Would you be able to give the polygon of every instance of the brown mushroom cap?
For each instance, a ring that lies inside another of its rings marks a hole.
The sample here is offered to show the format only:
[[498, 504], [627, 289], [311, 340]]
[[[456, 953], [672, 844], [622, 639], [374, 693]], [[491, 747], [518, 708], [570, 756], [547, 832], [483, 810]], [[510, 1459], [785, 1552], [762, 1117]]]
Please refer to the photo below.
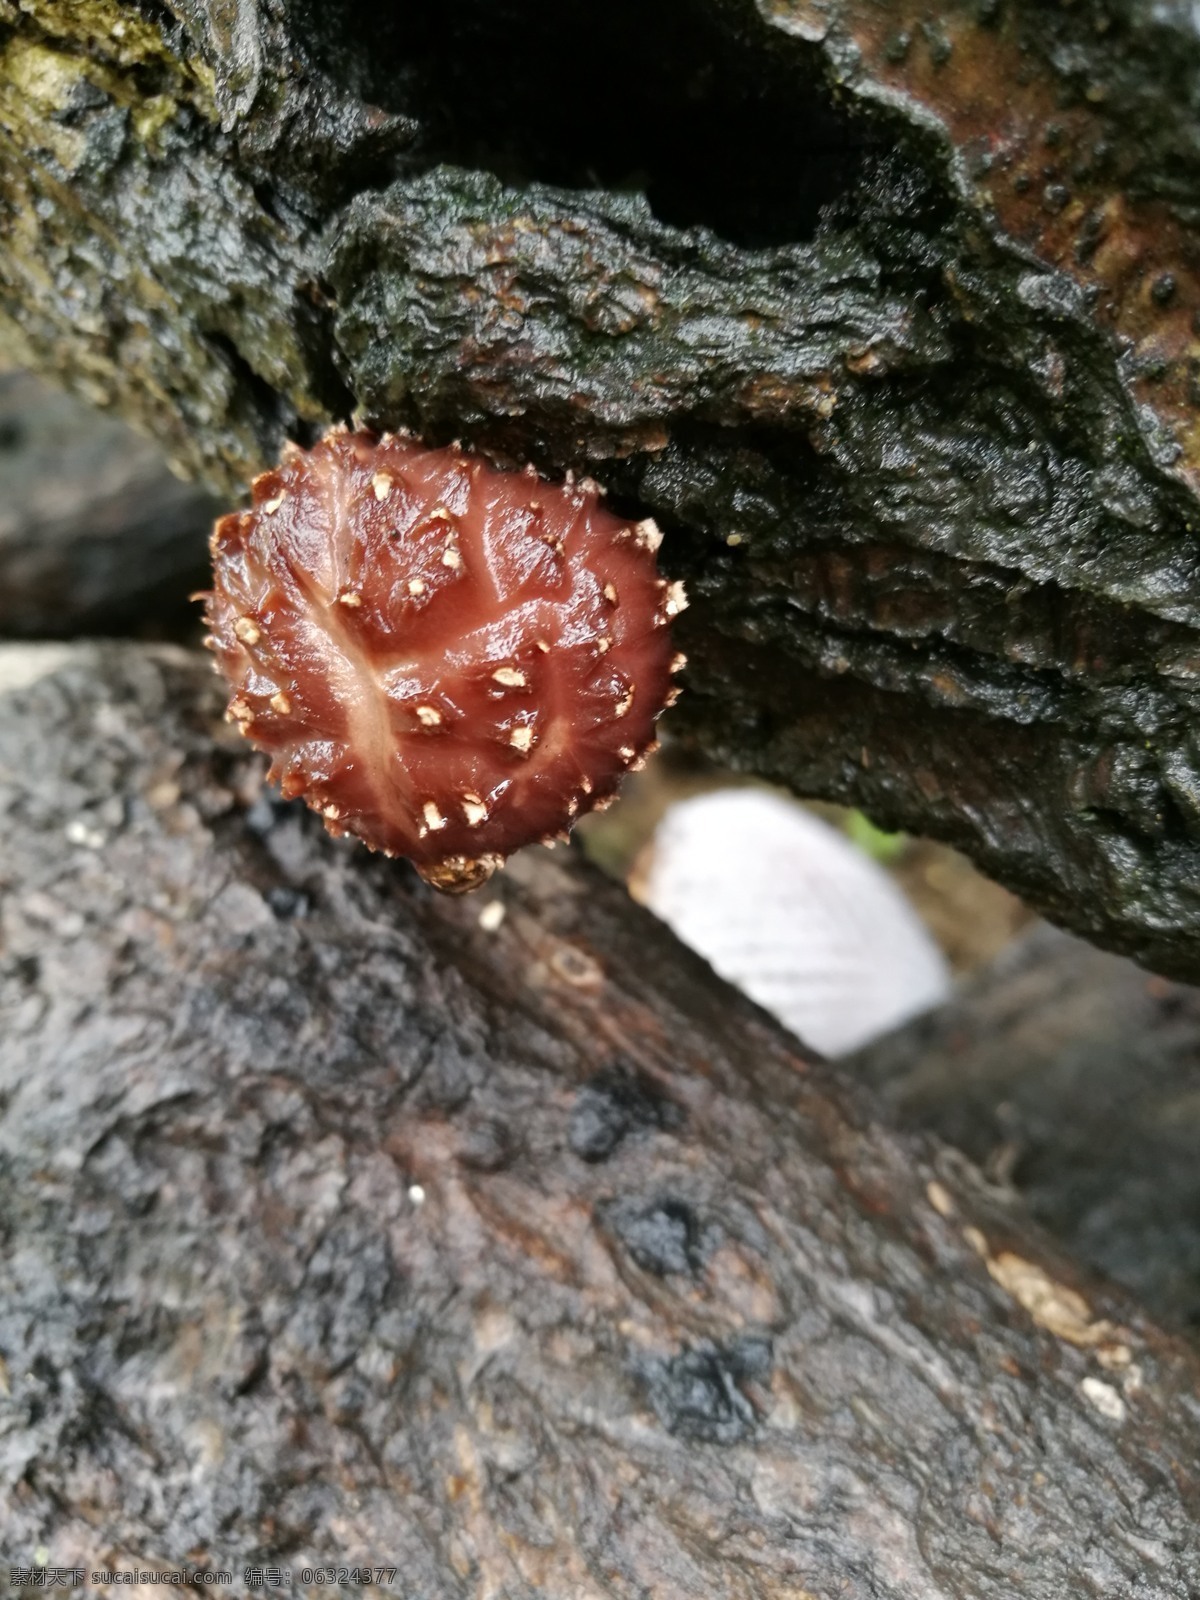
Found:
[[516, 848], [564, 833], [578, 816], [612, 796], [625, 770], [638, 765], [653, 742], [655, 718], [673, 696], [670, 618], [685, 605], [681, 587], [659, 577], [654, 555], [661, 537], [653, 523], [624, 521], [607, 510], [594, 483], [543, 483], [532, 470], [506, 472], [456, 447], [430, 449], [405, 436], [334, 431], [308, 452], [291, 448], [280, 466], [255, 480], [251, 510], [222, 517], [213, 532], [214, 587], [205, 609], [212, 649], [233, 690], [228, 715], [273, 760], [271, 774], [288, 797], [303, 795], [335, 834], [350, 832], [375, 849], [411, 858], [428, 881], [448, 890], [476, 887]]

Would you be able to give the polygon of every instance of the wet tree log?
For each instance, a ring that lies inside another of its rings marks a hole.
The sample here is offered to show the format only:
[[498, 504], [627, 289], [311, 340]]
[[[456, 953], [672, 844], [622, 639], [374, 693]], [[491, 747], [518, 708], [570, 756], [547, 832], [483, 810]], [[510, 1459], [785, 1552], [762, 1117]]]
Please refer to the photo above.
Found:
[[527, 853], [474, 901], [439, 898], [407, 869], [328, 838], [309, 815], [263, 797], [257, 759], [228, 735], [208, 665], [163, 646], [10, 647], [0, 658], [0, 1556], [7, 1563], [178, 1568], [334, 1562], [397, 1568], [390, 1592], [427, 1597], [964, 1600], [1092, 1594], [1173, 1600], [1200, 1585], [1200, 1357], [1113, 1291], [1085, 1280], [958, 1156], [886, 1129], [867, 1106], [577, 856]]
[[976, 1161], [995, 1182], [1011, 1185], [1033, 1213], [1077, 1259], [1125, 1284], [1157, 1318], [1200, 1329], [1200, 1054], [1200, 989], [1172, 982], [1044, 925], [1010, 947], [945, 1005], [841, 1063], [852, 1078], [870, 1083], [900, 1124], [935, 1133]]
[[203, 586], [209, 569], [206, 542], [215, 512], [213, 500], [169, 473], [158, 450], [119, 422], [22, 372], [0, 373], [0, 636], [45, 637], [137, 632], [154, 637], [169, 636], [195, 617], [186, 595]]
[[958, 845], [1060, 922], [1173, 975], [1200, 976], [1200, 621], [1196, 185], [1200, 44], [1191, 10], [1137, 0], [924, 4], [917, 0], [580, 0], [465, 0], [449, 30], [439, 12], [310, 0], [0, 0], [0, 347], [133, 416], [210, 485], [233, 496], [282, 443], [352, 411], [556, 470], [584, 467], [667, 529], [666, 559], [696, 595], [682, 638], [695, 664], [674, 730], [724, 760]]

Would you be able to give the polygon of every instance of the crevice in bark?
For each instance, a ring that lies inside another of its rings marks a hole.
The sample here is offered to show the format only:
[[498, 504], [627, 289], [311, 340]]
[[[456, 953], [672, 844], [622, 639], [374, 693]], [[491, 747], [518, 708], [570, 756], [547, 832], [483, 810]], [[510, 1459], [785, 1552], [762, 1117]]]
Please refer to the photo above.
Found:
[[748, 6], [700, 8], [691, 0], [668, 0], [650, 9], [635, 0], [581, 0], [565, 10], [556, 0], [468, 0], [456, 10], [453, 30], [436, 11], [410, 11], [388, 20], [350, 0], [305, 12], [304, 47], [315, 64], [335, 82], [355, 85], [364, 98], [391, 112], [413, 115], [425, 129], [418, 167], [442, 162], [491, 172], [513, 186], [542, 182], [565, 188], [643, 191], [656, 217], [679, 228], [703, 225], [733, 244], [756, 248], [811, 239], [827, 206], [859, 187], [873, 132], [835, 107], [813, 64], [808, 92], [798, 96], [794, 50], [766, 34]]

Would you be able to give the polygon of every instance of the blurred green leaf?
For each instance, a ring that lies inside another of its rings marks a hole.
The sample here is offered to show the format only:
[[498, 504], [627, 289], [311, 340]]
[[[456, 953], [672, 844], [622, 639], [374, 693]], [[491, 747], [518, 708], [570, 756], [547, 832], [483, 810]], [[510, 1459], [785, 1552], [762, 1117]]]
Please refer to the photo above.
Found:
[[907, 836], [902, 833], [890, 833], [877, 828], [863, 812], [855, 810], [848, 814], [845, 824], [845, 833], [854, 845], [872, 859], [884, 865], [890, 864], [902, 854], [907, 844]]

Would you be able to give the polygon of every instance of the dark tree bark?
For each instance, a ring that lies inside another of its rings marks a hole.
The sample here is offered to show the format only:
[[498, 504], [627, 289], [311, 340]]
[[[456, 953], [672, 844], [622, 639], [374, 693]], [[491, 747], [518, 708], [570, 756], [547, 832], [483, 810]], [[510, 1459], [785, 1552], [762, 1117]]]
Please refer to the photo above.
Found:
[[112, 646], [12, 648], [0, 655], [0, 1391], [0, 1549], [10, 1563], [160, 1566], [335, 1562], [397, 1567], [393, 1592], [418, 1596], [1009, 1600], [1095, 1593], [1175, 1600], [1200, 1586], [1200, 1358], [1121, 1297], [1079, 1275], [957, 1156], [886, 1130], [860, 1099], [576, 856], [527, 853], [478, 900], [439, 898], [404, 868], [329, 839], [310, 816], [262, 797], [258, 760], [220, 728], [217, 687], [201, 663], [174, 650]]
[[0, 373], [0, 635], [41, 638], [84, 634], [147, 633], [162, 638], [189, 624], [196, 614], [185, 597], [205, 585], [209, 569], [206, 542], [216, 508], [208, 496], [170, 474], [155, 447], [120, 424], [22, 372]]
[[1184, 1327], [1200, 1325], [1200, 990], [1153, 975], [1044, 925], [1010, 947], [945, 1006], [844, 1061], [846, 1072], [871, 1084], [903, 1125], [934, 1132], [978, 1162], [997, 1182], [1013, 1185], [1038, 1219], [1082, 1261], [1123, 1283], [1157, 1316]]
[[587, 469], [669, 530], [664, 556], [696, 595], [682, 634], [694, 666], [674, 731], [727, 761], [955, 844], [1066, 926], [1178, 976], [1200, 975], [1200, 786], [1195, 329], [1200, 293], [1194, 223], [1200, 47], [1190, 9], [1138, 0], [877, 5], [876, 0], [584, 0], [468, 0], [453, 16], [340, 0], [0, 1], [1, 343], [136, 418], [209, 483], [232, 496], [281, 444], [357, 407], [372, 421], [462, 437], [504, 459]]

